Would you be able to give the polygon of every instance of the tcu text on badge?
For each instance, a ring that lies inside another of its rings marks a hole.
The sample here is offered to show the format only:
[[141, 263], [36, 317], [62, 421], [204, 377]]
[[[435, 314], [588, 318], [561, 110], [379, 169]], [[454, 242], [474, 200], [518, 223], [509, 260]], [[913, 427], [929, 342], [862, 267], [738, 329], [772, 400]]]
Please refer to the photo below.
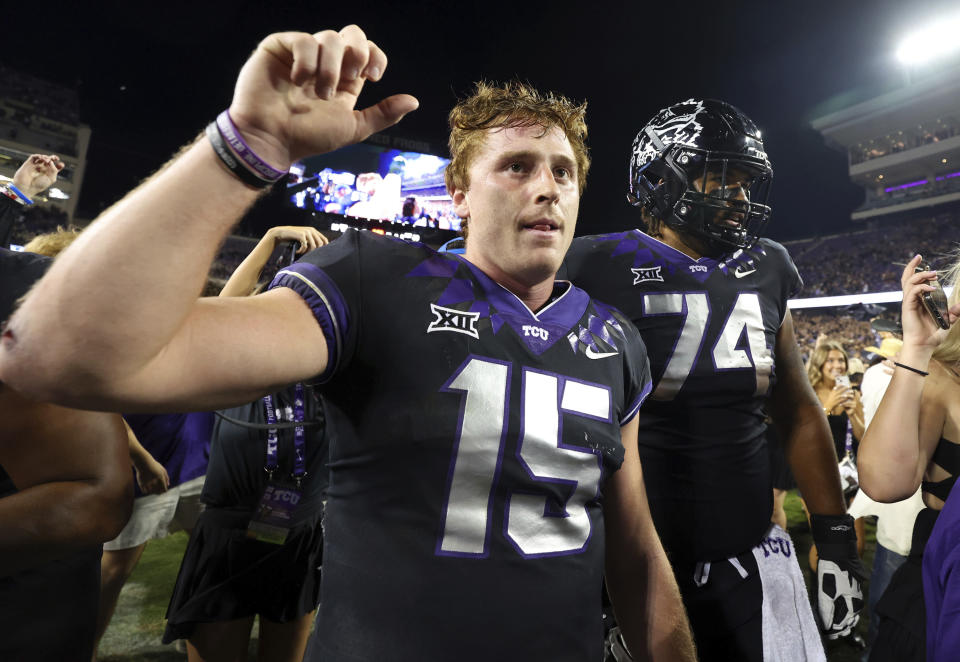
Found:
[[264, 502], [285, 503], [296, 506], [300, 499], [300, 494], [295, 490], [291, 490], [280, 488], [275, 488], [269, 485], [264, 492]]

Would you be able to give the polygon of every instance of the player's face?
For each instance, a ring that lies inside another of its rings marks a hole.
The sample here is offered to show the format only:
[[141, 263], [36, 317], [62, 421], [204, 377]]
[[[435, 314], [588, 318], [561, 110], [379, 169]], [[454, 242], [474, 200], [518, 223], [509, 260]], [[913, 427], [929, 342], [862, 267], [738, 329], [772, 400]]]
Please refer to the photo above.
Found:
[[846, 374], [847, 366], [843, 353], [838, 350], [830, 350], [821, 370], [824, 375], [834, 380], [839, 376]]
[[510, 290], [515, 285], [525, 289], [552, 280], [573, 238], [579, 203], [578, 174], [574, 152], [564, 132], [555, 127], [545, 131], [539, 126], [488, 129], [483, 145], [469, 166], [469, 190], [455, 190], [453, 195], [454, 209], [461, 217], [468, 218], [469, 228], [465, 257]]
[[[695, 179], [693, 183], [695, 190], [709, 196], [731, 203], [735, 201], [744, 202], [749, 201], [749, 192], [754, 179], [750, 174], [738, 169], [731, 168], [727, 172], [725, 178], [721, 169], [711, 169], [705, 174]], [[743, 214], [738, 212], [728, 213], [718, 211], [710, 221], [715, 224], [735, 227], [743, 221]]]

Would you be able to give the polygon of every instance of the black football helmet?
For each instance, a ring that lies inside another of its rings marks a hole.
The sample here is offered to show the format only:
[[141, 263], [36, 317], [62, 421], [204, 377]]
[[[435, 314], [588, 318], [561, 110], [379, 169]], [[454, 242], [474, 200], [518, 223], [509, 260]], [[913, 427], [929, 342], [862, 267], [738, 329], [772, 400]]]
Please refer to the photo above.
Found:
[[694, 235], [718, 250], [745, 248], [756, 242], [772, 212], [766, 204], [773, 172], [758, 129], [754, 123], [734, 106], [722, 101], [689, 99], [661, 110], [637, 135], [632, 146], [628, 200], [677, 231]]

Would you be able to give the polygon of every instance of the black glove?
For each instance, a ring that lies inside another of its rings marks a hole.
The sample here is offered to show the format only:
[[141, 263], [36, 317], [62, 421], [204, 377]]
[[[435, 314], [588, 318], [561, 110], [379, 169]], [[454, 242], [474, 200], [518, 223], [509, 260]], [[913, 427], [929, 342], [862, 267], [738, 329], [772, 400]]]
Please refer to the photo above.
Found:
[[819, 515], [811, 514], [812, 537], [818, 551], [819, 559], [817, 571], [817, 602], [823, 630], [829, 640], [850, 634], [858, 622], [863, 605], [862, 583], [867, 577], [857, 552], [857, 542], [853, 518], [849, 515]]

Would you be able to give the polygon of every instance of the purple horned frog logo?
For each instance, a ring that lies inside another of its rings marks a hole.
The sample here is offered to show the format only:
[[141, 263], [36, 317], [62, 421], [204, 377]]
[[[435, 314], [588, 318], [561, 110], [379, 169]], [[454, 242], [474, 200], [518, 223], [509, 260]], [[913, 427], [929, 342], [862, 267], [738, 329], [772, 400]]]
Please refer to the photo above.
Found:
[[790, 540], [776, 535], [763, 539], [759, 544], [764, 553], [765, 559], [772, 554], [781, 554], [788, 559], [792, 554], [792, 545]]

